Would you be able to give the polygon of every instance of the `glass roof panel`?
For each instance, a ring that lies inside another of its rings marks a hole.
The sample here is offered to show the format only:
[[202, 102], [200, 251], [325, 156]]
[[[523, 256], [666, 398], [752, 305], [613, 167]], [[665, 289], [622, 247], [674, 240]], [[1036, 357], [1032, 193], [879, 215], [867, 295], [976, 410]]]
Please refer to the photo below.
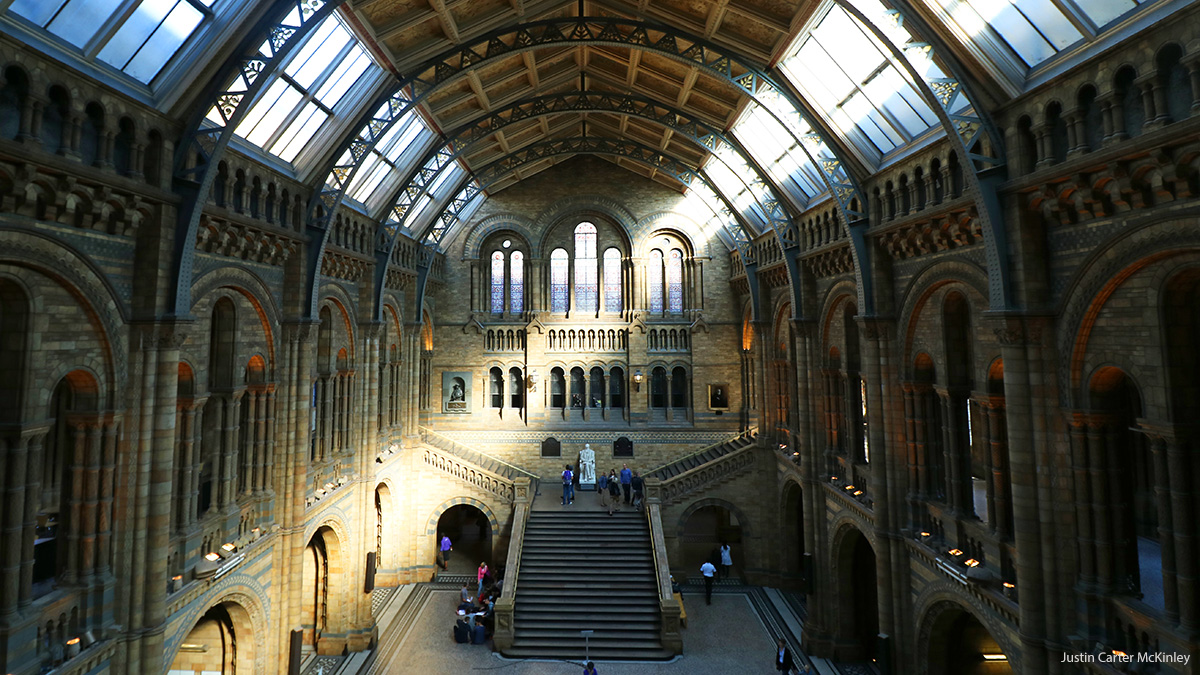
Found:
[[[885, 155], [905, 145], [926, 132], [937, 122], [937, 117], [910, 83], [892, 63], [890, 49], [840, 6], [829, 4], [801, 34], [781, 64], [784, 75], [812, 101], [820, 112], [870, 159], [877, 162]], [[917, 67], [929, 69], [930, 62]]]
[[[9, 7], [9, 11], [33, 23], [77, 48], [93, 50], [100, 61], [121, 71], [145, 84], [149, 84], [163, 69], [184, 45], [214, 14], [209, 10], [215, 0], [140, 0], [131, 6], [121, 0], [14, 0]], [[113, 17], [117, 19], [114, 30], [109, 30]]]

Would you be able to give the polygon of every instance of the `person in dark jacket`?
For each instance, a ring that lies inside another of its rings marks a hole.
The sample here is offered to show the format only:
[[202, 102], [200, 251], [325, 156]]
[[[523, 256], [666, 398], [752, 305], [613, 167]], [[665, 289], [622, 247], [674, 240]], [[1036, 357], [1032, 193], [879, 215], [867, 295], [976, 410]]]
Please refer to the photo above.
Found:
[[780, 671], [788, 675], [794, 670], [794, 661], [785, 640], [781, 638], [778, 641], [777, 650], [775, 658], [775, 666], [777, 671]]

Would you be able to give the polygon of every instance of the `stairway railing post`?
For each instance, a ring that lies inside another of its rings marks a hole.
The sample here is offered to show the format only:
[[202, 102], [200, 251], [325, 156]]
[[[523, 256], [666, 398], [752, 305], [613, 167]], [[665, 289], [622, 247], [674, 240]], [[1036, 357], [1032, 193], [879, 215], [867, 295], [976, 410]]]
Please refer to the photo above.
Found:
[[661, 522], [662, 494], [662, 482], [659, 478], [652, 476], [645, 478], [646, 510], [647, 518], [650, 531], [655, 567], [661, 624], [661, 642], [663, 647], [677, 655], [682, 653], [681, 611], [672, 591], [670, 570], [663, 529]]
[[495, 648], [502, 653], [512, 647], [515, 635], [514, 626], [515, 601], [524, 535], [533, 496], [531, 478], [522, 476], [514, 480], [513, 516], [512, 531], [509, 541], [506, 559], [505, 575], [501, 596], [496, 603], [494, 609], [495, 624], [494, 637]]

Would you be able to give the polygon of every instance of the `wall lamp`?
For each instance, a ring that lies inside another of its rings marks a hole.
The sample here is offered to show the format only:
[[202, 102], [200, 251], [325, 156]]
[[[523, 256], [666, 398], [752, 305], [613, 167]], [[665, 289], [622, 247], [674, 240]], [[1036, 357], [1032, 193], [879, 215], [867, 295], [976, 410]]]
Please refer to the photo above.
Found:
[[644, 375], [642, 371], [639, 370], [634, 372], [633, 377], [634, 391], [640, 391], [640, 386], [644, 379]]

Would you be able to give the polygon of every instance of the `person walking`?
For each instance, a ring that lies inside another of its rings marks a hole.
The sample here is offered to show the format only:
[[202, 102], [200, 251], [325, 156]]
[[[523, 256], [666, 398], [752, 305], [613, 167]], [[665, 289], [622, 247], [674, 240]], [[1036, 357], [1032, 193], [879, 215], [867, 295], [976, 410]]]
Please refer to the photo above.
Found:
[[794, 668], [794, 659], [784, 639], [780, 638], [777, 644], [777, 651], [775, 659], [775, 669], [782, 672], [786, 675], [789, 675]]
[[614, 473], [610, 474], [608, 481], [609, 496], [608, 505], [608, 515], [613, 515], [614, 509], [619, 510], [620, 506], [621, 495], [620, 486], [614, 470]]
[[731, 576], [732, 562], [730, 545], [726, 542], [722, 541], [719, 550], [720, 554], [721, 574], [721, 579], [727, 579]]
[[597, 490], [599, 497], [599, 501], [601, 508], [606, 508], [608, 505], [608, 479], [607, 475], [600, 473], [597, 477]]
[[562, 505], [570, 505], [573, 501], [573, 473], [569, 464], [566, 464], [562, 474], [563, 490]]
[[448, 569], [448, 563], [452, 549], [451, 541], [447, 534], [443, 534], [439, 546], [439, 561], [443, 570], [444, 571]]
[[700, 570], [705, 582], [706, 604], [711, 605], [712, 593], [714, 577], [716, 573], [716, 569], [711, 561], [705, 561]]
[[483, 595], [484, 580], [487, 575], [488, 569], [486, 562], [481, 562], [477, 571], [477, 578], [478, 582], [477, 595]]
[[631, 493], [632, 473], [627, 464], [623, 464], [623, 467], [620, 473], [620, 482], [624, 497], [624, 502], [627, 506], [632, 503]]
[[637, 511], [641, 511], [644, 494], [644, 480], [635, 469], [632, 473], [631, 483], [633, 495], [632, 504]]

